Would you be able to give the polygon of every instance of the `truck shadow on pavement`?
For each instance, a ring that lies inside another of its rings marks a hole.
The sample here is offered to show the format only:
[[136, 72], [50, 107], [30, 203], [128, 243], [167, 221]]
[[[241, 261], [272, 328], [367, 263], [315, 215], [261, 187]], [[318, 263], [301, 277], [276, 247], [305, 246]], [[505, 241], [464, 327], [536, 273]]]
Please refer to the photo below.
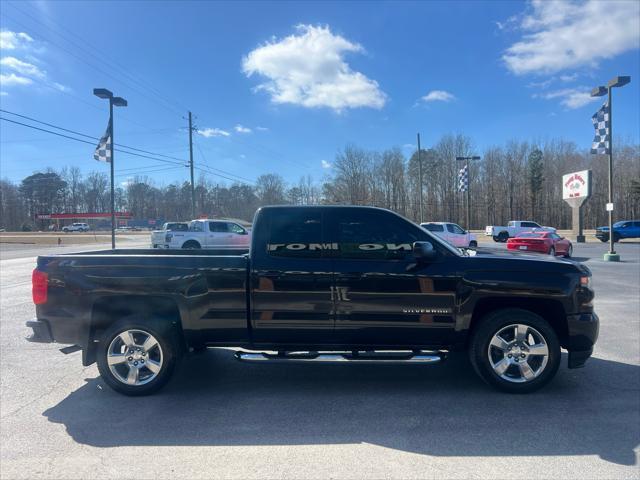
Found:
[[493, 391], [477, 378], [464, 354], [455, 354], [442, 366], [406, 365], [244, 364], [234, 360], [230, 350], [210, 350], [184, 359], [166, 388], [154, 396], [133, 398], [116, 394], [98, 378], [88, 379], [86, 384], [43, 413], [50, 421], [64, 425], [69, 435], [79, 443], [99, 447], [132, 446], [207, 446], [352, 444], [369, 443], [414, 453], [441, 456], [543, 456], [597, 455], [610, 462], [633, 466], [637, 460], [633, 449], [640, 443], [640, 367], [594, 358], [581, 370], [566, 370], [566, 355], [556, 379], [542, 391], [527, 395], [508, 395]]

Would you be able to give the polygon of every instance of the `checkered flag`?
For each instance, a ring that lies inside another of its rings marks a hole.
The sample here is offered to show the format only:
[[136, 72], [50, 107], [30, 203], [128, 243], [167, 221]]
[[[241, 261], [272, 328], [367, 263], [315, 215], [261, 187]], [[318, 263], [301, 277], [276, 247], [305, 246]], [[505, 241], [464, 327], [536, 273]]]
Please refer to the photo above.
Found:
[[607, 101], [592, 117], [592, 121], [595, 129], [595, 136], [592, 145], [591, 154], [610, 154], [610, 109]]
[[468, 165], [465, 165], [464, 167], [459, 170], [458, 177], [458, 191], [462, 192], [466, 192], [468, 188]]
[[111, 161], [111, 121], [110, 119], [107, 129], [105, 133], [101, 138], [98, 144], [94, 153], [94, 160], [110, 163]]

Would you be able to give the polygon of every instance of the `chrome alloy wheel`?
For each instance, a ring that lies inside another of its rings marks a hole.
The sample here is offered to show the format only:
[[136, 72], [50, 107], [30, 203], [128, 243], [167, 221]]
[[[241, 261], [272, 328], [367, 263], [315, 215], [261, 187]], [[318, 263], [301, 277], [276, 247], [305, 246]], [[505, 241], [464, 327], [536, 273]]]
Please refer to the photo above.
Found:
[[155, 379], [163, 366], [163, 354], [161, 346], [155, 337], [149, 333], [138, 329], [124, 330], [112, 340], [107, 351], [107, 364], [112, 375], [122, 383], [133, 386], [144, 385]]
[[503, 327], [492, 338], [488, 348], [488, 355], [491, 366], [496, 374], [503, 379], [515, 383], [523, 383], [531, 381], [538, 377], [545, 370], [549, 357], [549, 349], [545, 338], [533, 327], [522, 324], [514, 324]]

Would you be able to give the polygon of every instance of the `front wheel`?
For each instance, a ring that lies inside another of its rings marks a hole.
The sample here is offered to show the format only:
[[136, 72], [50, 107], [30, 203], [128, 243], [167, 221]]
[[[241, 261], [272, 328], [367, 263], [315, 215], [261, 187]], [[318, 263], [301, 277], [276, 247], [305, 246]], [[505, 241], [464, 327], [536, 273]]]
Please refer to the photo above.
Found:
[[173, 372], [178, 356], [179, 349], [175, 337], [172, 333], [171, 320], [167, 319], [150, 320], [137, 316], [131, 316], [123, 319], [106, 330], [100, 339], [97, 358], [98, 369], [103, 380], [113, 389], [122, 394], [130, 396], [138, 396], [151, 394], [163, 387], [169, 380]]
[[561, 352], [557, 335], [548, 322], [538, 315], [527, 310], [517, 309], [504, 309], [492, 312], [482, 318], [472, 337], [469, 352], [471, 362], [478, 375], [487, 383], [500, 390], [510, 393], [529, 393], [546, 385], [556, 374], [560, 364]]
[[470, 241], [469, 244], [469, 248], [473, 249], [477, 248], [477, 241]]
[[613, 238], [613, 242], [616, 243], [620, 241], [620, 235], [618, 233], [614, 233]]

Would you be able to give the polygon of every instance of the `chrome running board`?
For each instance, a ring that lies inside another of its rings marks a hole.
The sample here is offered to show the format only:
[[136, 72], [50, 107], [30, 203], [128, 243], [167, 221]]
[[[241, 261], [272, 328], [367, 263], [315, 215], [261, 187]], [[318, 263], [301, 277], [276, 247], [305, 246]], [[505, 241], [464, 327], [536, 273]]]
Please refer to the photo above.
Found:
[[401, 363], [412, 363], [427, 364], [438, 363], [446, 359], [446, 352], [440, 351], [433, 352], [417, 351], [364, 351], [342, 352], [259, 352], [235, 351], [235, 358], [240, 361], [247, 362], [319, 362], [326, 363], [341, 362], [364, 363], [373, 363], [377, 364], [384, 363], [394, 364]]

